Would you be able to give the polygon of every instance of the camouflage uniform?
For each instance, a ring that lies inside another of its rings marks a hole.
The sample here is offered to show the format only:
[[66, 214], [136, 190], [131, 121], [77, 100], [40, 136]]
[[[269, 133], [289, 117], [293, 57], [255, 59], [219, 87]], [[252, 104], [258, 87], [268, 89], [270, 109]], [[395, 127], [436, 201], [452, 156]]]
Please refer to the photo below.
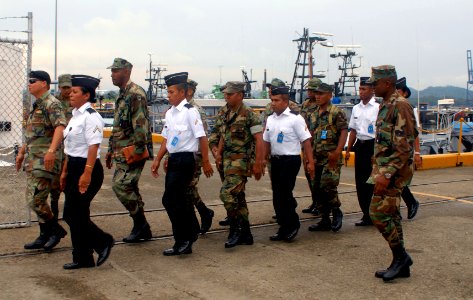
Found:
[[26, 160], [25, 167], [27, 174], [27, 185], [26, 198], [30, 208], [38, 215], [39, 222], [43, 223], [53, 219], [53, 215], [47, 202], [47, 198], [51, 190], [53, 178], [61, 172], [61, 163], [63, 159], [63, 153], [60, 148], [56, 153], [56, 158], [52, 171], [46, 171], [44, 164], [44, 157], [50, 147], [56, 126], [67, 126], [63, 110], [60, 102], [48, 92], [35, 101], [33, 108], [27, 120], [25, 133], [26, 143]]
[[220, 197], [226, 209], [229, 218], [240, 220], [248, 222], [248, 209], [245, 198], [245, 185], [247, 181], [247, 177], [251, 177], [251, 163], [254, 158], [254, 139], [253, 135], [262, 131], [261, 121], [258, 116], [253, 110], [242, 103], [236, 112], [232, 112], [230, 108], [226, 105], [220, 109], [217, 115], [215, 125], [209, 139], [209, 144], [210, 148], [217, 147], [220, 137], [224, 138], [223, 164], [224, 179], [220, 193]]
[[[342, 155], [341, 153], [336, 168], [331, 169], [328, 164], [328, 153], [336, 149], [339, 142], [341, 131], [348, 128], [348, 124], [345, 113], [335, 105], [329, 104], [325, 112], [320, 115], [317, 109], [308, 116], [308, 125], [309, 129], [313, 134], [313, 147], [314, 159], [316, 163], [316, 172], [313, 184], [314, 193], [318, 196], [321, 209], [323, 215], [328, 216], [330, 210], [341, 206], [338, 196], [337, 188], [339, 184], [342, 161]], [[326, 129], [326, 138], [323, 138], [322, 132]]]
[[112, 153], [116, 167], [112, 181], [112, 188], [118, 198], [133, 217], [136, 214], [143, 208], [144, 204], [141, 196], [139, 192], [138, 183], [146, 160], [144, 160], [132, 165], [128, 165], [122, 151], [124, 147], [135, 145], [137, 154], [142, 154], [145, 150], [150, 139], [149, 132], [149, 114], [147, 106], [147, 100], [145, 91], [135, 83], [131, 82], [123, 89], [120, 89], [120, 93], [116, 101], [113, 127], [109, 142], [108, 152]]
[[380, 106], [376, 126], [376, 136], [373, 165], [373, 170], [370, 177], [367, 182], [375, 185], [377, 176], [383, 176], [387, 173], [391, 174], [390, 182], [384, 194], [374, 194], [371, 201], [370, 210], [370, 216], [374, 224], [382, 234], [392, 249], [404, 245], [400, 212], [400, 195], [403, 187], [411, 181], [413, 175], [412, 160], [414, 148], [413, 144], [418, 133], [412, 108], [408, 102], [396, 92], [395, 92], [387, 102], [383, 102]]

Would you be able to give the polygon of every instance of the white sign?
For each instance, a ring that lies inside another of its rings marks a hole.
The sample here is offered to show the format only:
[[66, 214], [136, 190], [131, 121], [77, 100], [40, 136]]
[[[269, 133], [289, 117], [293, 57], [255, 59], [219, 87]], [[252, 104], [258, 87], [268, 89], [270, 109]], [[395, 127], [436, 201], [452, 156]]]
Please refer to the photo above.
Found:
[[438, 105], [453, 105], [454, 103], [454, 99], [445, 99], [441, 100], [438, 100]]

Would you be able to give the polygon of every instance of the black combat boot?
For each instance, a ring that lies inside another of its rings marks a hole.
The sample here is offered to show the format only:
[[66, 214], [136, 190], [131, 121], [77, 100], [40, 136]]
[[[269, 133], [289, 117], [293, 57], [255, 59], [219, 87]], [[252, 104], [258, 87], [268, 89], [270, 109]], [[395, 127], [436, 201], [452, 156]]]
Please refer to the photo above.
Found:
[[45, 245], [44, 243], [44, 248], [46, 251], [50, 251], [59, 243], [61, 239], [65, 237], [67, 234], [66, 230], [54, 219], [53, 219], [49, 221], [51, 227], [52, 233], [49, 239]]
[[41, 249], [48, 241], [51, 235], [51, 231], [50, 224], [44, 223], [39, 223], [40, 231], [40, 233], [38, 237], [32, 242], [24, 245], [24, 249]]
[[342, 226], [343, 214], [340, 208], [338, 207], [332, 209], [332, 219], [331, 230], [334, 232], [336, 232], [340, 230]]
[[240, 222], [241, 230], [241, 234], [239, 239], [238, 242], [239, 245], [243, 244], [246, 245], [253, 245], [254, 241], [252, 233], [251, 233], [249, 221], [242, 221]]
[[241, 235], [241, 227], [237, 219], [228, 217], [229, 225], [230, 225], [230, 229], [227, 241], [225, 243], [225, 248], [231, 248], [236, 246], [237, 245]]
[[309, 226], [308, 230], [311, 231], [330, 231], [331, 229], [331, 221], [328, 213], [326, 213], [322, 215], [322, 219], [317, 223]]
[[214, 211], [208, 208], [203, 202], [199, 202], [199, 203], [196, 207], [198, 211], [201, 218], [201, 225], [199, 233], [204, 234], [210, 229], [214, 215]]
[[123, 242], [128, 243], [136, 243], [148, 240], [152, 238], [152, 234], [148, 223], [144, 214], [144, 212], [143, 208], [140, 208], [138, 212], [133, 216], [132, 217], [134, 224], [134, 225], [131, 232], [128, 237], [123, 238]]
[[302, 213], [313, 213], [311, 212], [315, 209], [317, 209], [316, 203], [314, 202], [312, 203], [306, 208], [302, 209]]
[[402, 275], [407, 275], [406, 271], [409, 271], [409, 277], [410, 273], [409, 267], [414, 263], [411, 258], [405, 250], [403, 246], [400, 245], [392, 248], [393, 256], [393, 261], [392, 265], [388, 268], [386, 273], [384, 273], [383, 277], [383, 281], [390, 281], [398, 277], [407, 277]]

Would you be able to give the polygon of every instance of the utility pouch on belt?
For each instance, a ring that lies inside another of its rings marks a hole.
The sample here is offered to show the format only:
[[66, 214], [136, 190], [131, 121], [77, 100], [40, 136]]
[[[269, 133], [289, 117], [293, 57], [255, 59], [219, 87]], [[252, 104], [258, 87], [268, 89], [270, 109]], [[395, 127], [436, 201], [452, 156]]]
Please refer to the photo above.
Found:
[[131, 145], [124, 148], [122, 150], [126, 160], [127, 164], [133, 164], [149, 158], [149, 153], [146, 147], [144, 148], [144, 152], [141, 154], [137, 154], [135, 145]]

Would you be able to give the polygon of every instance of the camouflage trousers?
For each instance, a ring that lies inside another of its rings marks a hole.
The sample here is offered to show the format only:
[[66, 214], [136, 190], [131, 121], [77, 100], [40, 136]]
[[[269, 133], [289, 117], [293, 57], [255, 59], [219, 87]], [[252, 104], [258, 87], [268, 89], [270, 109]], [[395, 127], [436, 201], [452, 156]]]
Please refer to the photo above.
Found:
[[244, 221], [249, 221], [248, 217], [249, 213], [245, 197], [245, 188], [247, 180], [247, 176], [235, 175], [226, 175], [223, 181], [222, 186], [220, 192], [220, 198], [222, 201], [227, 212], [227, 216], [232, 219], [236, 219]]
[[340, 180], [341, 164], [337, 164], [334, 168], [330, 168], [327, 162], [320, 164], [315, 165], [315, 177], [313, 181], [312, 180], [313, 195], [317, 197], [318, 207], [322, 213], [328, 214], [332, 208], [336, 208], [342, 206], [338, 196], [338, 192], [337, 188]]
[[144, 203], [140, 194], [138, 185], [141, 174], [144, 167], [145, 161], [143, 161], [132, 165], [130, 165], [123, 163], [116, 163], [116, 167], [112, 181], [112, 188], [117, 197], [124, 206], [129, 212], [131, 216], [135, 215], [144, 205]]
[[403, 233], [401, 224], [400, 203], [400, 199], [401, 189], [392, 187], [388, 187], [383, 195], [373, 195], [370, 206], [370, 216], [373, 223], [388, 243], [391, 248], [401, 245], [404, 246]]
[[38, 171], [34, 170], [31, 172], [27, 172], [27, 177], [26, 200], [28, 205], [37, 215], [39, 223], [45, 223], [53, 218], [53, 214], [47, 200], [51, 189], [53, 174], [45, 171]]
[[202, 164], [202, 158], [200, 154], [195, 154], [197, 155], [194, 155], [196, 166], [196, 168], [191, 182], [188, 188], [187, 193], [187, 194], [192, 201], [192, 204], [197, 207], [201, 203], [203, 202], [199, 194], [197, 186], [202, 172], [201, 168]]

